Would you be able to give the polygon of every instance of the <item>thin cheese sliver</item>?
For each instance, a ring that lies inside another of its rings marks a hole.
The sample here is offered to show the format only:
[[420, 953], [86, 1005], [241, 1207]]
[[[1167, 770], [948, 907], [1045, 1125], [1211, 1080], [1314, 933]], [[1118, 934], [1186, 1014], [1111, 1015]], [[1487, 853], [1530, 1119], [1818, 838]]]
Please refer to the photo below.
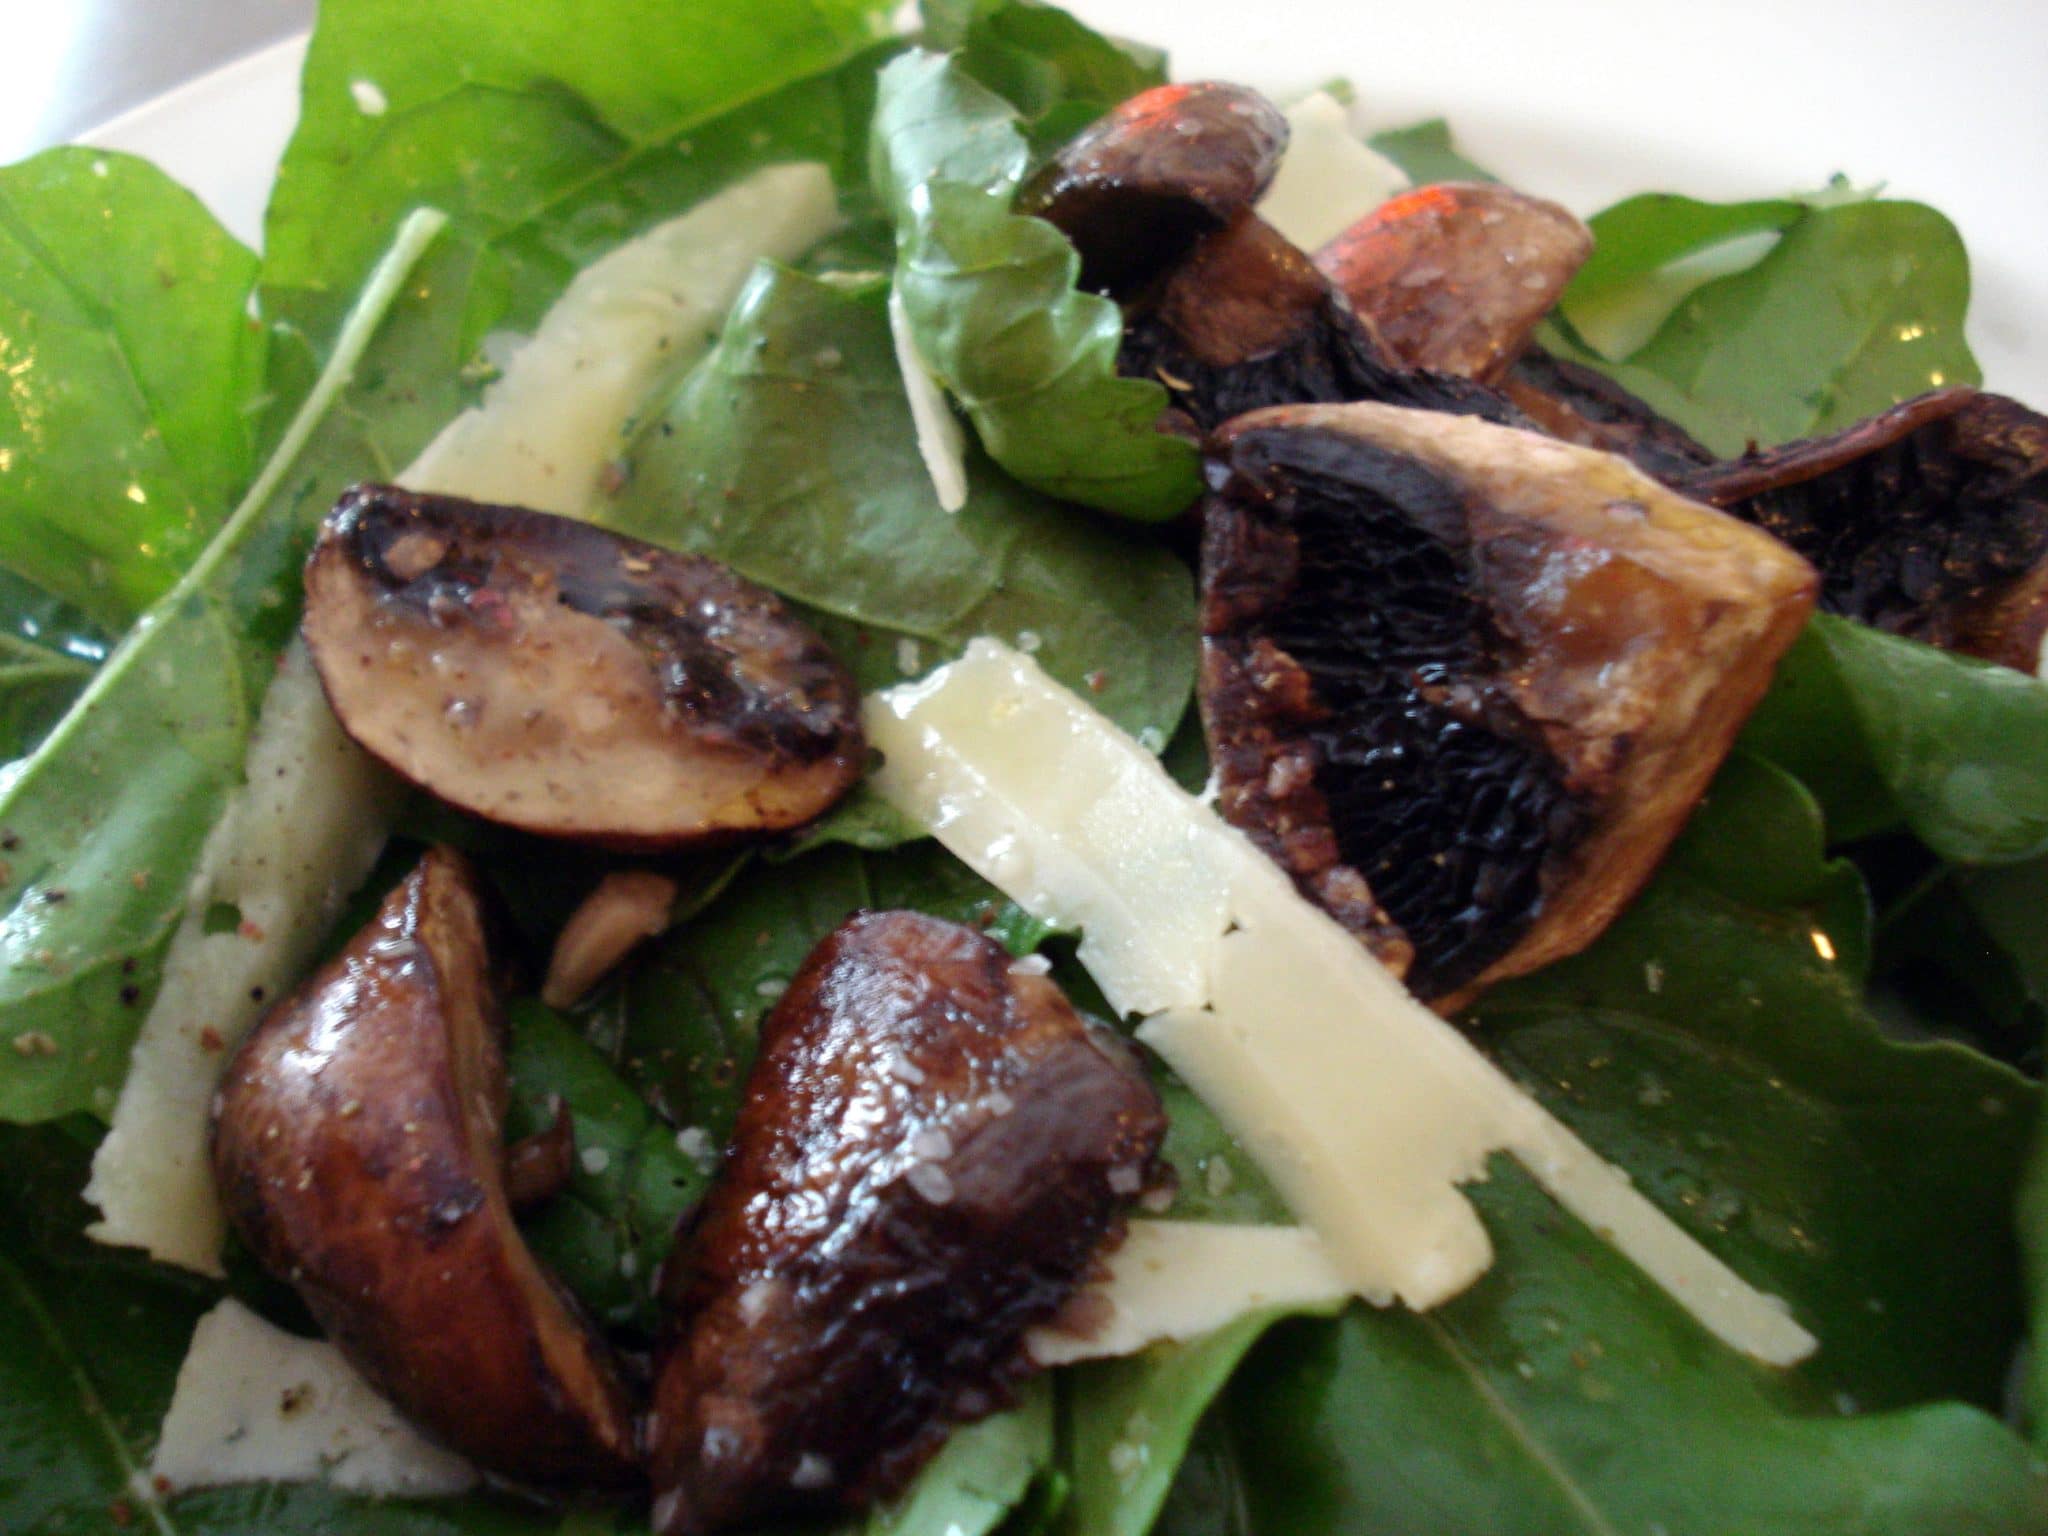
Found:
[[1216, 1111], [1323, 1245], [1347, 1287], [1362, 1298], [1427, 1309], [1459, 1293], [1492, 1263], [1491, 1241], [1460, 1186], [1482, 1176], [1491, 1153], [1510, 1152], [1571, 1212], [1640, 1267], [1720, 1339], [1755, 1358], [1784, 1365], [1807, 1355], [1816, 1343], [1777, 1300], [1753, 1289], [1679, 1228], [1446, 1023], [1415, 1000], [1342, 927], [1297, 894], [1284, 874], [1208, 807], [1176, 786], [1151, 755], [1021, 653], [983, 637], [958, 661], [869, 701], [866, 730], [886, 761], [873, 780], [878, 791], [1036, 917], [1082, 930], [1080, 957], [1111, 1002]]

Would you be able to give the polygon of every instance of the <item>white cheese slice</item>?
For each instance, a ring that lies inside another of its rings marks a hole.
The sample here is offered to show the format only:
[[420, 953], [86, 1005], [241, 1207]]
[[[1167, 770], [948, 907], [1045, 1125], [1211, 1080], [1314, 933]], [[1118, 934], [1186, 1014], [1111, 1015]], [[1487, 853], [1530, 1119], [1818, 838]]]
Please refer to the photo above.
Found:
[[599, 501], [605, 472], [624, 449], [624, 426], [654, 388], [702, 354], [758, 260], [794, 260], [839, 225], [831, 176], [823, 165], [808, 162], [765, 168], [584, 268], [476, 407], [449, 424], [403, 478], [409, 487], [574, 516], [587, 516]]
[[1026, 1348], [1034, 1363], [1048, 1367], [1082, 1360], [1130, 1355], [1159, 1342], [1191, 1340], [1215, 1331], [1242, 1315], [1268, 1309], [1313, 1310], [1338, 1304], [1351, 1294], [1316, 1233], [1306, 1228], [1149, 1220], [1131, 1222], [1125, 1241], [1108, 1259], [1109, 1276], [1086, 1289], [1074, 1313], [1087, 1318], [1086, 1332], [1071, 1332], [1054, 1325], [1034, 1329], [1027, 1337]]
[[1139, 1033], [1211, 1104], [1321, 1241], [1349, 1289], [1368, 1299], [1429, 1307], [1459, 1292], [1491, 1263], [1491, 1242], [1458, 1186], [1482, 1175], [1489, 1152], [1513, 1151], [1559, 1201], [1644, 1269], [1725, 1342], [1765, 1360], [1789, 1363], [1815, 1346], [1777, 1301], [1753, 1290], [1668, 1219], [1493, 1066], [1463, 1036], [1412, 998], [1340, 925], [1298, 895], [1284, 874], [1101, 715], [1048, 678], [1029, 657], [983, 637], [957, 662], [869, 701], [868, 738], [885, 756], [874, 787], [1035, 916], [1083, 926], [1081, 957], [1115, 1008], [1147, 1017]]
[[[89, 1234], [108, 1244], [142, 1247], [159, 1260], [211, 1275], [221, 1273], [218, 1254], [225, 1227], [207, 1156], [206, 1130], [212, 1096], [225, 1059], [268, 1005], [296, 983], [347, 897], [368, 874], [384, 844], [388, 816], [398, 798], [396, 781], [341, 733], [302, 643], [292, 644], [269, 688], [250, 745], [245, 781], [208, 837], [156, 998], [142, 1024], [109, 1131], [96, 1153], [86, 1197], [104, 1213]], [[208, 933], [210, 912], [232, 907], [237, 925]]]
[[1288, 147], [1272, 184], [1257, 206], [1257, 213], [1300, 249], [1312, 252], [1397, 193], [1408, 188], [1411, 182], [1398, 165], [1366, 144], [1352, 128], [1346, 108], [1327, 92], [1317, 91], [1289, 108], [1286, 114], [1291, 129]]
[[950, 513], [965, 507], [968, 489], [964, 455], [965, 441], [961, 424], [952, 412], [942, 389], [922, 359], [898, 294], [892, 289], [887, 305], [895, 355], [915, 429], [917, 445], [942, 509]]
[[476, 1485], [478, 1474], [465, 1460], [423, 1438], [355, 1372], [334, 1346], [288, 1335], [229, 1298], [201, 1318], [180, 1371], [149, 1471], [176, 1490], [258, 1481], [293, 1482], [322, 1479], [352, 1492], [395, 1498], [459, 1494]]

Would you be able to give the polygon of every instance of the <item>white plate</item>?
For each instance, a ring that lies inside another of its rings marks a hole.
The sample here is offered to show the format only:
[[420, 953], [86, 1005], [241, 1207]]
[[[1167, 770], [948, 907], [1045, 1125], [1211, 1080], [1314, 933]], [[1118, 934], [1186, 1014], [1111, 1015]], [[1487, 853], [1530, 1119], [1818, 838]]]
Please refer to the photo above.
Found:
[[[1357, 0], [1082, 0], [1074, 7], [1100, 27], [1171, 45], [1181, 76], [1227, 76], [1285, 92], [1343, 75], [1358, 86], [1366, 121], [1380, 127], [1445, 114], [1472, 155], [1519, 185], [1589, 212], [1629, 192], [1660, 187], [1712, 197], [1764, 196], [1821, 183], [1836, 172], [1936, 204], [1960, 225], [1975, 259], [1977, 293], [1969, 331], [1992, 387], [2048, 403], [2048, 5], [2032, 0], [1754, 0], [1414, 0], [1402, 5]], [[92, 141], [149, 155], [199, 192], [241, 236], [254, 240], [274, 164], [293, 119], [302, 42], [281, 44], [207, 76], [101, 128]]]

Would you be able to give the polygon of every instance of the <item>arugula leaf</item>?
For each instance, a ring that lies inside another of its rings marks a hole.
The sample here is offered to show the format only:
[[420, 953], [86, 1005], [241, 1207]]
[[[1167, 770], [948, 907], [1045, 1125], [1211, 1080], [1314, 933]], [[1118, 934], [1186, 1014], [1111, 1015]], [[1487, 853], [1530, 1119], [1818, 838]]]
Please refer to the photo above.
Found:
[[934, 51], [952, 53], [967, 74], [1007, 99], [1020, 113], [1034, 151], [1042, 152], [1058, 146], [1128, 98], [1167, 81], [1166, 56], [1158, 49], [1102, 36], [1060, 8], [1030, 0], [925, 0], [923, 43]]
[[1164, 548], [1055, 504], [971, 459], [969, 503], [957, 514], [946, 514], [934, 499], [896, 370], [881, 284], [846, 288], [766, 265], [750, 281], [718, 343], [645, 432], [607, 523], [659, 543], [710, 555], [814, 611], [826, 636], [866, 689], [889, 684], [957, 655], [975, 634], [994, 633], [1034, 647], [1040, 663], [1139, 738], [1163, 747], [1186, 708], [1196, 655], [1193, 586], [1186, 568]]
[[1525, 1173], [1505, 1162], [1476, 1194], [1498, 1251], [1495, 1265], [1469, 1292], [1427, 1315], [1355, 1308], [1338, 1321], [1285, 1324], [1252, 1357], [1228, 1396], [1228, 1436], [1242, 1475], [1246, 1533], [1460, 1532], [1462, 1536], [1599, 1536], [1660, 1530], [1679, 1536], [1741, 1531], [1746, 1536], [1919, 1536], [1928, 1531], [2023, 1536], [2048, 1522], [2048, 1479], [2022, 1443], [1988, 1414], [1952, 1402], [1876, 1414], [1847, 1415], [1786, 1406], [1763, 1372], [1718, 1347], [1598, 1238], [1556, 1211]]
[[2048, 781], [2040, 766], [2048, 760], [2048, 686], [2020, 672], [1939, 650], [1830, 615], [1816, 615], [1780, 664], [1774, 685], [1745, 730], [1744, 745], [1777, 762], [1805, 782], [1826, 808], [1830, 840], [1840, 842], [1905, 827], [1944, 858], [1966, 862], [2012, 862], [2048, 853]]
[[[1873, 200], [1806, 207], [1787, 217], [1776, 245], [1752, 265], [1694, 289], [1647, 342], [1616, 363], [1595, 350], [1566, 321], [1546, 324], [1538, 339], [1553, 352], [1600, 369], [1724, 456], [1842, 427], [1899, 401], [1941, 385], [1974, 384], [1982, 377], [1962, 335], [1969, 288], [1968, 260], [1954, 226], [1936, 211], [1912, 202]], [[1640, 268], [1641, 252], [1684, 247], [1715, 222], [1769, 226], [1779, 205], [1750, 205], [1752, 212], [1709, 214], [1688, 199], [1617, 210], [1630, 241], [1605, 274], [1594, 272], [1612, 304], [1623, 281], [1652, 284], [1656, 272]]]
[[241, 771], [247, 735], [267, 670], [268, 653], [248, 644], [248, 623], [279, 606], [279, 584], [296, 578], [296, 562], [286, 557], [298, 459], [438, 226], [424, 217], [410, 224], [361, 299], [329, 373], [252, 488], [197, 561], [127, 635], [58, 726], [0, 790], [0, 898], [10, 910], [0, 929], [0, 1033], [14, 1048], [0, 1054], [0, 1119], [40, 1119], [109, 1106], [203, 844]]
[[0, 359], [9, 376], [7, 402], [0, 410], [0, 562], [117, 632], [167, 591], [226, 515], [254, 470], [253, 410], [261, 388], [265, 336], [245, 314], [257, 264], [191, 194], [144, 160], [86, 149], [56, 149], [0, 171]]
[[981, 1536], [999, 1526], [1053, 1459], [1055, 1428], [1052, 1383], [1042, 1377], [1025, 1384], [1012, 1408], [954, 1431], [918, 1480], [898, 1500], [877, 1507], [853, 1528], [866, 1536]]
[[1123, 317], [1112, 301], [1075, 290], [1079, 257], [1051, 224], [1009, 211], [1030, 159], [1011, 106], [947, 57], [917, 51], [894, 60], [881, 74], [872, 151], [872, 180], [877, 196], [896, 219], [896, 288], [922, 361], [967, 413], [989, 455], [1015, 478], [1049, 494], [1129, 517], [1157, 520], [1179, 515], [1198, 495], [1197, 456], [1192, 444], [1157, 430], [1167, 403], [1163, 386], [1116, 375]]

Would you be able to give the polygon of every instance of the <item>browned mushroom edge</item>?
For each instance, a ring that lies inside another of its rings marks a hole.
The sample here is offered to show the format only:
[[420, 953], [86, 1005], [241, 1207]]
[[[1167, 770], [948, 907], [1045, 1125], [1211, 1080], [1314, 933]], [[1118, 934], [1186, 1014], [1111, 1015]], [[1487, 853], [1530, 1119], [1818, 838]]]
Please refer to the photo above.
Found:
[[1271, 183], [1290, 135], [1286, 119], [1266, 98], [1246, 88], [1218, 81], [1157, 86], [1124, 102], [1063, 146], [1019, 194], [1018, 210], [1047, 219], [1068, 236], [1081, 256], [1081, 284], [1088, 289], [1119, 291], [1172, 264], [1199, 235], [1219, 228], [1253, 205]]
[[1201, 704], [1224, 812], [1427, 999], [1449, 1012], [1484, 986], [1584, 948], [1635, 893], [1678, 831], [1811, 609], [1816, 578], [1808, 564], [1769, 536], [1665, 489], [1611, 456], [1465, 418], [1358, 405], [1278, 408], [1237, 419], [1215, 435], [1204, 539]]
[[1592, 233], [1562, 206], [1492, 183], [1442, 183], [1410, 189], [1369, 213], [1319, 249], [1314, 260], [1378, 334], [1392, 358], [1403, 366], [1455, 374], [1496, 385], [1592, 250]]
[[490, 1472], [515, 1483], [563, 1488], [628, 1486], [638, 1479], [632, 1410], [616, 1361], [565, 1289], [535, 1261], [514, 1225], [501, 1133], [508, 1089], [501, 1040], [503, 1016], [488, 946], [486, 913], [470, 867], [459, 855], [436, 848], [387, 899], [376, 917], [339, 955], [269, 1013], [233, 1056], [212, 1108], [212, 1162], [232, 1225], [267, 1270], [294, 1286], [326, 1333], [366, 1378], [426, 1432]]
[[2030, 672], [2037, 671], [2048, 620], [2048, 420], [2013, 399], [1952, 387], [1915, 398], [1830, 436], [1797, 441], [1696, 472], [1680, 483], [1686, 492], [1760, 526], [1810, 559], [1821, 572], [1821, 606], [1878, 628]]
[[712, 560], [668, 551], [566, 518], [366, 485], [346, 493], [325, 523], [306, 569], [305, 637], [336, 716], [352, 738], [403, 776], [464, 811], [523, 830], [630, 850], [656, 850], [793, 827], [818, 816], [857, 782], [864, 758], [855, 684], [831, 651], [774, 596]]
[[674, 1536], [783, 1515], [860, 1507], [901, 1487], [938, 1447], [950, 1423], [981, 1417], [1003, 1403], [1006, 1382], [1029, 1368], [1020, 1348], [1025, 1329], [1052, 1316], [1122, 1231], [1125, 1209], [1152, 1182], [1166, 1121], [1154, 1088], [1118, 1038], [1079, 1016], [1051, 980], [972, 929], [907, 911], [858, 914], [814, 948], [765, 1022], [727, 1160], [664, 1279], [677, 1307], [675, 1330], [663, 1352], [648, 1433], [657, 1531]]

